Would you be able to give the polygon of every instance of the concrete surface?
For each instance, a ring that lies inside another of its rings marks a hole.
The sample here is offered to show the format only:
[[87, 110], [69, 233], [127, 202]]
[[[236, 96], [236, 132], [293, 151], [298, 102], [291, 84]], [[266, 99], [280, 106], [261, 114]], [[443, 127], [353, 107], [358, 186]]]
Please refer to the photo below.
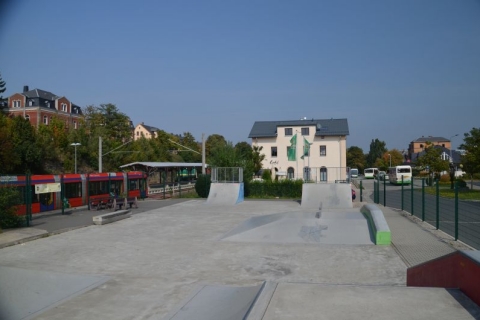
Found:
[[307, 183], [302, 185], [302, 195], [301, 206], [305, 209], [315, 209], [313, 210], [325, 209], [352, 208], [352, 194], [351, 190], [352, 188], [351, 184], [337, 183], [323, 183], [317, 184], [311, 183]]
[[[252, 218], [281, 213], [303, 214], [304, 210], [295, 201], [246, 201], [235, 206], [206, 206], [204, 200], [191, 200], [132, 214], [131, 218], [103, 226], [90, 226], [0, 249], [0, 266], [12, 269], [28, 269], [34, 273], [67, 274], [72, 276], [109, 277], [106, 282], [88, 291], [64, 300], [60, 305], [50, 304], [34, 319], [167, 319], [176, 311], [188, 306], [188, 300], [202, 286], [210, 288], [223, 287], [255, 287], [267, 282], [270, 290], [262, 291], [256, 301], [265, 308], [251, 308], [255, 319], [475, 319], [480, 319], [480, 309], [460, 292], [429, 288], [405, 288], [407, 263], [416, 263], [419, 259], [412, 259], [411, 252], [415, 251], [417, 255], [432, 255], [431, 251], [442, 254], [451, 247], [394, 210], [381, 207], [392, 233], [392, 246], [338, 244], [220, 241], [222, 237]], [[31, 290], [30, 283], [18, 281], [18, 290]], [[219, 291], [213, 291], [202, 298], [207, 300], [217, 295]]]

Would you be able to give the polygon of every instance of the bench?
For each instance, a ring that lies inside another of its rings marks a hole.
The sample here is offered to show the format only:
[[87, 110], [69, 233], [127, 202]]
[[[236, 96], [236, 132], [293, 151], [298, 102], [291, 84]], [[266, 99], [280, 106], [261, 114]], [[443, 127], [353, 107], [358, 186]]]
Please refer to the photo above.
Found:
[[115, 211], [116, 211], [118, 207], [118, 209], [121, 210], [125, 203], [125, 198], [115, 198], [113, 201], [112, 209]]
[[128, 198], [127, 199], [127, 204], [129, 205], [129, 209], [130, 207], [131, 209], [134, 204], [135, 208], [138, 208], [137, 197], [130, 197]]
[[131, 210], [118, 210], [120, 211], [111, 212], [96, 216], [93, 217], [93, 223], [97, 225], [102, 225], [110, 223], [116, 221], [128, 218], [131, 216], [130, 211]]
[[97, 198], [90, 201], [90, 210], [94, 209], [98, 210], [102, 209], [111, 208], [113, 204], [114, 200], [112, 198], [108, 197], [109, 198]]

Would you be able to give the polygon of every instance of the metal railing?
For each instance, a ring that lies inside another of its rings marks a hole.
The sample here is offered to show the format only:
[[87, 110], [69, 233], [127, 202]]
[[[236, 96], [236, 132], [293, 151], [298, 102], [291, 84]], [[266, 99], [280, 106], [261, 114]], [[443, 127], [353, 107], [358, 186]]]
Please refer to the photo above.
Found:
[[[434, 181], [434, 186], [428, 187], [426, 183], [426, 179], [413, 179], [411, 185], [391, 186], [388, 181], [374, 180], [374, 186], [373, 201], [378, 204], [403, 210], [434, 226], [438, 230], [440, 230], [476, 249], [480, 249], [480, 193], [478, 199], [464, 200], [459, 200], [459, 193], [461, 191], [457, 183], [455, 183], [454, 192], [454, 198], [441, 197], [441, 191], [444, 187], [450, 189], [450, 184], [446, 185], [441, 189], [439, 181]], [[428, 193], [426, 188], [429, 188]]]

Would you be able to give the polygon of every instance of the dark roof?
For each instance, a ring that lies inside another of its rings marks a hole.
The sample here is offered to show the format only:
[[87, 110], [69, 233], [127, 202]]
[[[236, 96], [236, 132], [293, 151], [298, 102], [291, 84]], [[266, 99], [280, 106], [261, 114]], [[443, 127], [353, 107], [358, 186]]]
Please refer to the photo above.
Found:
[[434, 137], [430, 136], [428, 137], [422, 137], [415, 140], [412, 142], [428, 142], [426, 141], [433, 142], [442, 142], [451, 141], [447, 139], [442, 137]]
[[[452, 160], [453, 163], [460, 163], [461, 161], [461, 153], [455, 150], [451, 150]], [[422, 156], [427, 152], [424, 150], [420, 151], [422, 152], [413, 153], [411, 156], [411, 162], [416, 162], [417, 158]], [[441, 146], [435, 145], [437, 146], [433, 146], [433, 148], [438, 149], [440, 149], [441, 153], [445, 153], [448, 155], [450, 155], [450, 149]]]
[[24, 95], [28, 98], [40, 98], [48, 100], [54, 100], [60, 97], [50, 92], [39, 89], [34, 89], [26, 92], [21, 93]]
[[155, 127], [146, 125], [142, 123], [141, 125], [147, 130], [150, 132], [153, 132], [160, 131], [160, 129]]
[[249, 138], [266, 137], [276, 137], [278, 127], [296, 127], [298, 128], [308, 126], [316, 126], [317, 128], [315, 135], [318, 136], [340, 136], [349, 135], [349, 131], [347, 119], [330, 119], [322, 119], [300, 120], [278, 121], [259, 121], [255, 122], [249, 134]]

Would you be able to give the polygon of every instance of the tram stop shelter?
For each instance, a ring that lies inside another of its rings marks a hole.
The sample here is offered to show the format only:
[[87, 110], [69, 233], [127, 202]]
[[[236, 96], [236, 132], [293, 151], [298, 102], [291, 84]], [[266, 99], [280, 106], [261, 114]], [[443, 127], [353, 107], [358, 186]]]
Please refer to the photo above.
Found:
[[[129, 168], [134, 171], [145, 171], [148, 175], [147, 182], [150, 187], [160, 186], [182, 182], [191, 182], [196, 180], [198, 175], [202, 173], [202, 163], [167, 162], [134, 162], [120, 166], [121, 169]], [[208, 166], [206, 163], [205, 165], [206, 169]]]

